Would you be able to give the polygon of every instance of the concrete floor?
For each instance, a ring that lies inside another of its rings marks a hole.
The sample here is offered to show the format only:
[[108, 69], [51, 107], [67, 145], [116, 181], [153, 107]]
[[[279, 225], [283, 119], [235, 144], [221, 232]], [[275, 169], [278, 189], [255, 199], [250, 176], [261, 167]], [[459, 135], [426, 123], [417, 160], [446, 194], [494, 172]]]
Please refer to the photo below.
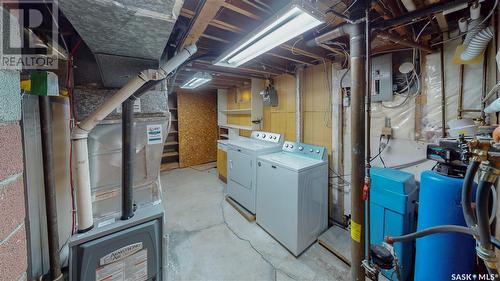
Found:
[[201, 172], [187, 167], [162, 173], [163, 198], [166, 210], [165, 267], [165, 280], [232, 280], [348, 280], [349, 269], [345, 264], [317, 243], [313, 245], [298, 258], [294, 257], [255, 223], [250, 223], [246, 220], [224, 200], [224, 185], [217, 177], [216, 168]]

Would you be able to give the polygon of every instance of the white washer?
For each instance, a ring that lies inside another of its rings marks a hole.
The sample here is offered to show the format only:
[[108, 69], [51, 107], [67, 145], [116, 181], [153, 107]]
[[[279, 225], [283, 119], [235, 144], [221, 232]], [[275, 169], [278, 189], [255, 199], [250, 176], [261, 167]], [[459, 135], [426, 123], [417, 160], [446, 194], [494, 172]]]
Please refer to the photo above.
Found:
[[304, 250], [317, 240], [318, 236], [327, 229], [328, 217], [328, 165], [326, 148], [322, 147], [293, 142], [285, 142], [281, 152], [269, 154], [258, 157], [257, 164], [257, 223], [292, 253], [296, 256], [300, 255]]
[[227, 159], [228, 163], [227, 195], [253, 214], [255, 214], [256, 206], [256, 161], [258, 156], [261, 155], [276, 152], [281, 150], [281, 146], [283, 142], [280, 134], [257, 131], [253, 131], [249, 139], [242, 137], [235, 139], [230, 139], [228, 143]]

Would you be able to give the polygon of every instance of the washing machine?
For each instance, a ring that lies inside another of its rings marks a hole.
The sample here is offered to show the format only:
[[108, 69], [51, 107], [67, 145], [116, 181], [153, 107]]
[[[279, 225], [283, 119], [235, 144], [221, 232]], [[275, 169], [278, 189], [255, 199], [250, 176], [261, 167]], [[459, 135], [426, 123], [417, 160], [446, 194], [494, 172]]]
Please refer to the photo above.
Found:
[[254, 131], [249, 138], [243, 137], [229, 140], [227, 144], [227, 163], [228, 168], [227, 183], [227, 195], [251, 213], [255, 215], [256, 205], [256, 185], [257, 181], [256, 172], [256, 161], [258, 156], [275, 152], [280, 151], [283, 140], [280, 134], [258, 131]]
[[328, 165], [326, 148], [322, 147], [295, 142], [285, 142], [282, 147], [282, 151], [275, 153], [259, 156], [257, 160], [257, 208], [256, 219], [258, 224], [294, 255], [298, 256], [306, 249], [315, 242], [320, 234], [327, 229], [328, 217]]

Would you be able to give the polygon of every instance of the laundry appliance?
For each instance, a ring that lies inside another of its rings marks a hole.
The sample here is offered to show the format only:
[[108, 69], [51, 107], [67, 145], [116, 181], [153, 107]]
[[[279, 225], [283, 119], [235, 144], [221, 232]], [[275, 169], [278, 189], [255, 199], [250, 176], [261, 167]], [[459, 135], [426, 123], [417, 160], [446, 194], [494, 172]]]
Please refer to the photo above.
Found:
[[281, 134], [258, 131], [254, 131], [249, 138], [245, 137], [241, 137], [234, 139], [229, 139], [227, 146], [227, 164], [228, 168], [227, 191], [227, 195], [252, 214], [256, 214], [256, 185], [257, 181], [256, 162], [258, 156], [275, 152], [280, 151], [283, 142]]
[[282, 151], [257, 157], [257, 208], [256, 219], [258, 224], [285, 247], [295, 256], [299, 255], [316, 240], [321, 233], [326, 230], [328, 221], [328, 165], [326, 148], [297, 142], [285, 142], [282, 147]]

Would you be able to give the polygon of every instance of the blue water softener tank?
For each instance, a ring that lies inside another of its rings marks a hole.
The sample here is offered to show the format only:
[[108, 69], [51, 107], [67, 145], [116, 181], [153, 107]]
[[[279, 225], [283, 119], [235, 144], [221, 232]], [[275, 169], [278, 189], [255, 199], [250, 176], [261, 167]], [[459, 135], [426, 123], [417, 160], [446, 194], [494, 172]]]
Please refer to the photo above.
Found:
[[[415, 281], [440, 280], [451, 280], [452, 274], [473, 273], [475, 262], [475, 243], [473, 237], [464, 234], [454, 233], [444, 233], [429, 236], [417, 239], [416, 244]], [[434, 226], [449, 224], [466, 226], [461, 205], [461, 191], [463, 182], [463, 178], [457, 178], [439, 174], [433, 171], [424, 171], [421, 175], [417, 230], [422, 230]]]
[[[371, 168], [371, 179], [372, 181], [370, 194], [371, 198], [370, 204], [371, 218], [370, 228], [371, 232], [371, 237], [370, 239], [372, 244], [381, 244], [386, 236], [397, 236], [407, 234], [415, 230], [415, 211], [416, 201], [418, 197], [418, 191], [413, 174], [397, 170], [385, 168]], [[414, 246], [413, 242], [395, 244], [394, 247], [400, 266], [402, 280], [409, 280], [413, 263]], [[383, 270], [382, 274], [391, 280], [397, 280], [397, 275], [391, 270]]]

